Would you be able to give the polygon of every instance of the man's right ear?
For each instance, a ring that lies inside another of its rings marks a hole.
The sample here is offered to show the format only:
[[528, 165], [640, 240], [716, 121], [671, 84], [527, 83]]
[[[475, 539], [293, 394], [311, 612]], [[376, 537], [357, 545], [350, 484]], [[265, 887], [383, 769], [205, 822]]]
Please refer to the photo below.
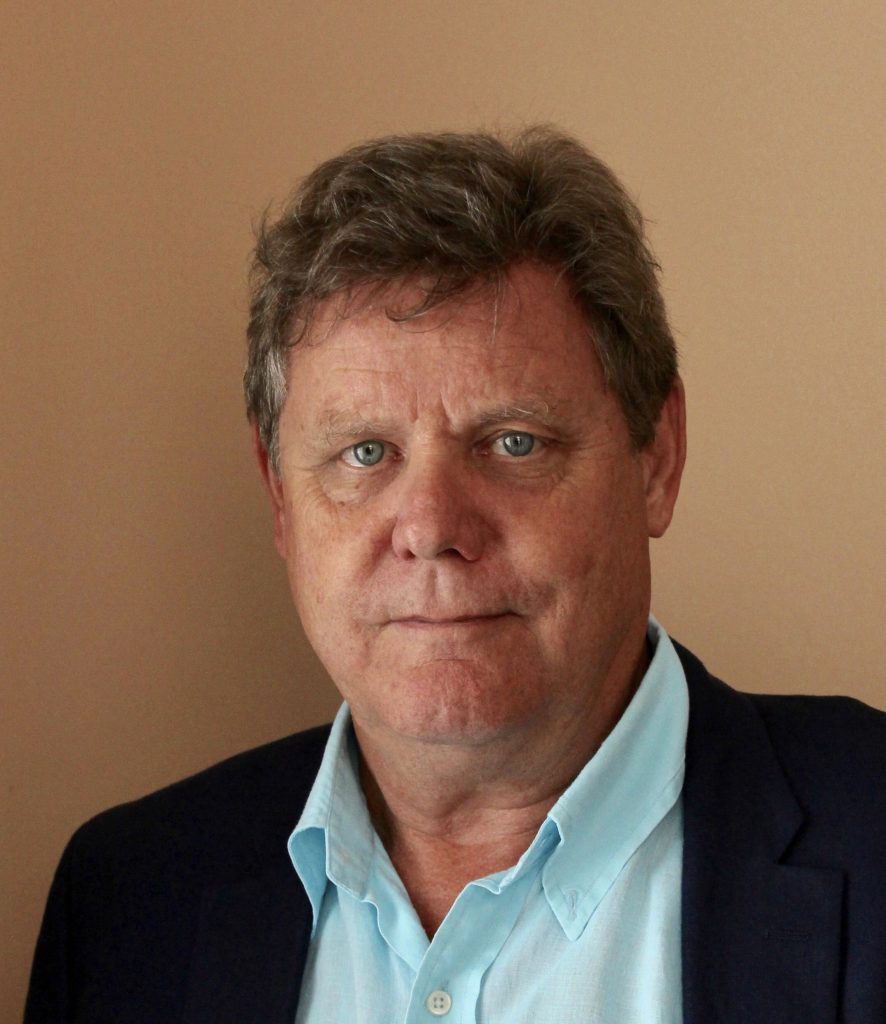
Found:
[[258, 425], [254, 420], [251, 424], [253, 448], [265, 488], [270, 500], [273, 516], [275, 545], [282, 558], [287, 558], [287, 537], [285, 504], [282, 480], [273, 466], [268, 452], [262, 440]]

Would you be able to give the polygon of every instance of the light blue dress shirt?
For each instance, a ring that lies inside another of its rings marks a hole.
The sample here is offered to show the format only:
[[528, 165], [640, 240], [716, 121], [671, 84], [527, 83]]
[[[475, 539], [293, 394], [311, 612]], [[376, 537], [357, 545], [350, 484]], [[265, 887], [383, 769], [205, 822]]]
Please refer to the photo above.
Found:
[[334, 722], [317, 779], [289, 843], [289, 854], [311, 900], [314, 922], [296, 1024], [490, 1024], [502, 1021], [538, 1024], [675, 1024], [682, 1020], [680, 931], [684, 755], [688, 716], [688, 693], [682, 666], [666, 633], [650, 618], [649, 637], [655, 649], [651, 664], [627, 710], [593, 757], [551, 809], [528, 849], [514, 867], [470, 883], [460, 894], [430, 942], [371, 823], [358, 779], [358, 756], [347, 706], [343, 704]]

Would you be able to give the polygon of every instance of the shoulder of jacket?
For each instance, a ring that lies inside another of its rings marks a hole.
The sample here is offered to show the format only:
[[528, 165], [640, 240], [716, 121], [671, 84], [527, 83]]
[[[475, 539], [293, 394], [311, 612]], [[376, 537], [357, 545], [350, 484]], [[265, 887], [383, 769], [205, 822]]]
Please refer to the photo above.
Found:
[[853, 698], [841, 696], [824, 696], [745, 694], [762, 718], [775, 750], [787, 768], [797, 771], [802, 768], [819, 776], [825, 775], [836, 784], [842, 779], [847, 786], [879, 782], [886, 792], [886, 714]]
[[283, 843], [298, 819], [317, 772], [330, 728], [324, 725], [240, 753], [149, 794], [106, 810], [81, 825], [68, 844], [64, 860], [109, 864], [116, 860], [163, 861], [172, 859], [181, 862], [191, 858], [195, 864], [221, 859], [253, 859], [266, 843]]

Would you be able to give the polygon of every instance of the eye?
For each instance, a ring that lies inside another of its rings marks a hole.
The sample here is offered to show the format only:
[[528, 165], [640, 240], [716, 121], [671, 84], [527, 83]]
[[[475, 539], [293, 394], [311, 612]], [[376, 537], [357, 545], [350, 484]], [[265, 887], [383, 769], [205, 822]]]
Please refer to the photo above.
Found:
[[529, 455], [536, 447], [537, 438], [529, 432], [510, 432], [499, 437], [494, 443], [496, 449], [514, 457], [523, 457]]
[[385, 446], [383, 442], [374, 439], [360, 442], [346, 449], [342, 454], [343, 460], [349, 465], [356, 467], [371, 467], [380, 462], [385, 453]]

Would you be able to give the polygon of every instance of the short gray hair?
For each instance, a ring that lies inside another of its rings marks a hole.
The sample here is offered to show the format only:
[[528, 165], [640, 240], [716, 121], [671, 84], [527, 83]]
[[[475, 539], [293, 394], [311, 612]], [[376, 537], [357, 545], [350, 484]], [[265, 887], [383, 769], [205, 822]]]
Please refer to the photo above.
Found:
[[407, 315], [416, 316], [478, 283], [497, 282], [518, 261], [536, 261], [563, 272], [584, 315], [608, 385], [619, 399], [636, 449], [652, 442], [663, 403], [677, 375], [677, 356], [658, 283], [659, 268], [645, 240], [641, 214], [611, 170], [571, 136], [553, 127], [535, 126], [508, 138], [484, 133], [391, 136], [361, 144], [321, 164], [301, 182], [273, 223], [266, 214], [259, 227], [252, 269], [247, 367], [244, 382], [248, 413], [276, 470], [278, 453], [278, 421], [286, 396], [288, 351], [304, 337], [319, 302], [366, 285], [412, 280], [422, 288], [423, 302]]

